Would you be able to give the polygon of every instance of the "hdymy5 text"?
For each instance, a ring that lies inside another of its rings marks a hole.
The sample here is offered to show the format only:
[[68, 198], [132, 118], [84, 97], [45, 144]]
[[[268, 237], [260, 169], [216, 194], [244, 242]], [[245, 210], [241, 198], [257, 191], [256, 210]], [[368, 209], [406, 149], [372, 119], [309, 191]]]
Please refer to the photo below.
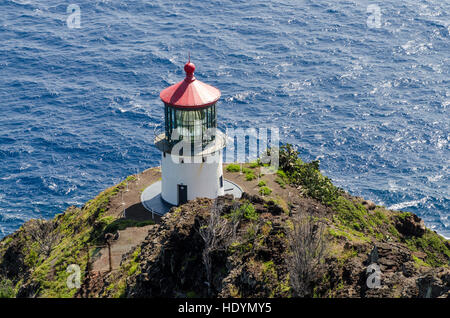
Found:
[[180, 304], [178, 307], [178, 313], [198, 313], [203, 314], [207, 316], [215, 312], [230, 313], [267, 313], [271, 312], [271, 303], [249, 303], [231, 302], [227, 302], [220, 305], [194, 304], [190, 304], [187, 302], [184, 304]]

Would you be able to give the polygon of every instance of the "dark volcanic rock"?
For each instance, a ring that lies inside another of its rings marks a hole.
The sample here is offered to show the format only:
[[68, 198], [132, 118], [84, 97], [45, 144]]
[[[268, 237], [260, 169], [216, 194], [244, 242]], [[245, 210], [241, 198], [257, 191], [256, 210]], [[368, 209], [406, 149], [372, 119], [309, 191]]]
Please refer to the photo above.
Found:
[[242, 199], [244, 199], [248, 200], [252, 203], [262, 204], [265, 203], [264, 199], [261, 197], [257, 195], [252, 195], [246, 192], [245, 191], [242, 195]]
[[422, 236], [425, 232], [426, 228], [424, 222], [421, 218], [414, 214], [409, 214], [404, 216], [396, 218], [396, 222], [395, 225], [398, 231], [402, 234], [406, 236], [413, 236], [418, 237]]
[[[302, 294], [307, 297], [450, 297], [450, 270], [447, 266], [449, 242], [426, 230], [422, 220], [412, 213], [403, 214], [380, 207], [371, 202], [345, 194], [344, 206], [335, 209], [290, 188], [284, 194], [280, 188], [273, 198], [244, 193], [240, 201], [226, 194], [215, 201], [203, 198], [190, 201], [182, 206], [173, 208], [158, 223], [145, 229], [147, 237], [121, 256], [120, 268], [111, 272], [93, 272], [84, 276], [81, 288], [74, 297], [289, 297], [298, 295], [291, 277], [300, 277], [302, 272], [296, 266], [314, 265], [314, 261], [299, 249], [300, 261], [294, 262], [295, 246], [309, 246], [312, 250], [319, 237], [324, 240], [325, 254], [309, 274], [308, 283], [296, 284], [309, 290]], [[65, 284], [64, 276], [56, 273], [66, 274], [66, 265], [74, 261], [67, 246], [73, 247], [68, 242], [52, 249], [51, 234], [66, 233], [74, 235], [85, 226], [104, 239], [103, 222], [90, 221], [91, 210], [74, 209], [62, 217], [56, 217], [55, 228], [48, 226], [40, 227], [25, 225], [21, 230], [0, 242], [0, 280], [10, 280], [19, 297], [40, 297], [47, 286], [46, 279], [54, 285], [46, 295], [59, 295]], [[215, 229], [216, 234], [225, 228], [225, 235], [213, 240], [216, 246], [206, 255], [208, 242], [204, 230], [210, 226], [211, 212], [217, 212], [216, 216], [225, 222]], [[380, 284], [370, 284], [371, 274], [379, 270], [368, 267], [372, 264], [378, 264], [381, 275]], [[87, 235], [79, 238], [75, 243], [77, 262], [85, 257], [78, 245], [83, 246]], [[302, 236], [294, 236], [297, 224], [305, 231], [307, 222], [312, 222], [311, 231]], [[241, 214], [231, 213], [248, 201], [252, 203], [255, 211], [248, 209]], [[311, 233], [317, 233], [321, 226], [325, 226], [318, 237], [311, 240]], [[50, 258], [48, 251], [56, 251]], [[49, 262], [39, 268], [47, 258]], [[41, 241], [34, 239], [38, 233]], [[108, 210], [107, 206], [98, 206]]]
[[419, 293], [418, 297], [426, 298], [445, 297], [450, 297], [450, 270], [446, 269], [438, 269], [440, 270], [430, 272], [425, 275], [417, 280], [418, 290], [419, 288]]

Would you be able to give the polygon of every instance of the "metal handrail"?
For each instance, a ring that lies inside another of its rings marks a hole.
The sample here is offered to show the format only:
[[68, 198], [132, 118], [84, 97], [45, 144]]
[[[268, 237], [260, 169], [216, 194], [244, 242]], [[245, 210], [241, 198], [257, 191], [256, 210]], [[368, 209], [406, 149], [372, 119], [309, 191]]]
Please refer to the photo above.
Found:
[[[206, 141], [202, 147], [202, 151], [193, 155], [206, 155], [214, 152], [225, 147], [226, 143], [226, 136], [224, 133], [217, 129], [214, 139], [210, 141]], [[166, 137], [165, 132], [157, 131], [155, 134], [154, 142], [158, 149], [164, 152], [170, 152], [175, 144], [179, 142], [184, 142], [183, 148], [191, 144], [191, 142], [186, 140], [172, 141], [171, 143]], [[207, 147], [203, 147], [204, 145]]]

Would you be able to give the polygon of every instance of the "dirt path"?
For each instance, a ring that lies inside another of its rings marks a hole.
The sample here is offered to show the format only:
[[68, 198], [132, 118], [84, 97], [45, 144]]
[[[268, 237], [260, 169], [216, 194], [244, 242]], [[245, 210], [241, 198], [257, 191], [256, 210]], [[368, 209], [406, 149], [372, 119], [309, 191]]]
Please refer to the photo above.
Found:
[[[131, 227], [124, 230], [118, 230], [119, 238], [113, 241], [111, 245], [111, 253], [112, 269], [116, 270], [120, 268], [120, 263], [122, 259], [122, 256], [132, 250], [135, 246], [139, 244], [144, 240], [147, 235], [149, 229], [152, 225], [141, 227]], [[99, 251], [95, 260], [92, 266], [92, 272], [105, 272], [109, 271], [109, 261], [108, 250], [106, 246]]]
[[[143, 190], [148, 186], [159, 180], [161, 176], [160, 167], [148, 169], [134, 176], [134, 180], [128, 181], [128, 187], [121, 191], [110, 200], [109, 208], [106, 214], [118, 218], [122, 218], [124, 209], [125, 209], [125, 218], [139, 221], [152, 220], [152, 213], [145, 209], [141, 202], [140, 197]], [[123, 255], [127, 253], [142, 242], [145, 238], [151, 225], [142, 227], [131, 227], [118, 231], [119, 234], [118, 239], [112, 241], [111, 247], [112, 270], [118, 269]], [[99, 250], [93, 260], [92, 269], [93, 272], [105, 272], [109, 270], [109, 260], [107, 246]], [[156, 224], [160, 221], [160, 217], [154, 214], [154, 220]]]

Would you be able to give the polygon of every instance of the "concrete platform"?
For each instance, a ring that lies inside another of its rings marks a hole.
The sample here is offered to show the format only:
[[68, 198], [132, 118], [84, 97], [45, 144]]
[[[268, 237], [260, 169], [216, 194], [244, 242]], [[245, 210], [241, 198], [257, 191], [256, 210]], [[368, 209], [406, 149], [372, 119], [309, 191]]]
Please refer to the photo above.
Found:
[[[161, 194], [161, 182], [160, 180], [145, 188], [141, 195], [141, 203], [148, 211], [161, 216], [167, 213], [173, 206], [162, 199]], [[243, 191], [241, 187], [233, 182], [228, 180], [224, 180], [224, 190], [225, 194], [232, 194], [236, 198], [241, 198]]]
[[167, 213], [173, 206], [162, 199], [161, 194], [161, 182], [160, 180], [145, 188], [141, 195], [141, 202], [144, 207], [150, 212], [154, 213], [161, 216]]
[[241, 198], [243, 191], [241, 187], [235, 183], [229, 180], [224, 179], [224, 194], [231, 194], [237, 199]]

